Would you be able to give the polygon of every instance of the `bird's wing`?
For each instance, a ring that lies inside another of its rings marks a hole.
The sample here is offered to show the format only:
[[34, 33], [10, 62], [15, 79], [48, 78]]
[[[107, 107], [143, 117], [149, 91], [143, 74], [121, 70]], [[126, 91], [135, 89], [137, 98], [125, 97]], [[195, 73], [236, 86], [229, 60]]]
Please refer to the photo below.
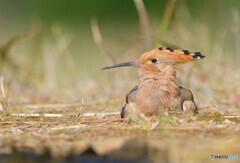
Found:
[[134, 102], [135, 100], [136, 91], [138, 90], [138, 86], [136, 86], [127, 94], [126, 99], [126, 103], [128, 104], [130, 102]]
[[180, 86], [179, 88], [180, 88], [181, 103], [181, 107], [183, 111], [184, 109], [184, 102], [188, 101], [192, 102], [192, 105], [194, 106], [191, 106], [193, 110], [194, 113], [197, 113], [198, 108], [197, 107], [196, 103], [195, 103], [193, 95], [191, 91], [190, 90]]
[[130, 103], [136, 102], [135, 101], [136, 91], [138, 90], [138, 86], [136, 86], [127, 94], [126, 99], [126, 103], [122, 105], [121, 110], [121, 114], [120, 112], [121, 118], [124, 118], [125, 116], [125, 112], [126, 106]]

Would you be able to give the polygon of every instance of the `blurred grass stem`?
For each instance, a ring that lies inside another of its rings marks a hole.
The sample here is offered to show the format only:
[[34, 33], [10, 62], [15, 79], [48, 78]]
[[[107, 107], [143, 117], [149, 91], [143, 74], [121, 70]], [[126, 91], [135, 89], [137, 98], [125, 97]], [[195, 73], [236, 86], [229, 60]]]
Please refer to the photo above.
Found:
[[2, 111], [6, 113], [7, 113], [8, 109], [8, 105], [6, 93], [4, 87], [4, 80], [2, 75], [0, 78], [0, 85], [2, 94], [1, 105], [1, 110], [0, 111]]
[[144, 5], [143, 0], [134, 0], [135, 5], [138, 13], [140, 25], [144, 40], [145, 45], [147, 49], [150, 49], [152, 46], [152, 41], [150, 27], [150, 23], [149, 21], [147, 12]]
[[168, 0], [166, 8], [164, 13], [163, 20], [160, 26], [159, 32], [159, 36], [161, 40], [162, 38], [162, 37], [166, 32], [169, 26], [172, 16], [174, 12], [175, 4], [177, 0]]

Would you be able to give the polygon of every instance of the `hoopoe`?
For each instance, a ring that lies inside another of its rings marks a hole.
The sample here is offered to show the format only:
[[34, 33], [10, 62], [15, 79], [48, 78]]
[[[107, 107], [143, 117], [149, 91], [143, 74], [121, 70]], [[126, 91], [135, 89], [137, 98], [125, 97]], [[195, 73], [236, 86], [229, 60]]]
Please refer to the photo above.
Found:
[[169, 48], [156, 48], [141, 55], [140, 59], [137, 61], [133, 61], [118, 63], [111, 66], [107, 66], [102, 68], [103, 70], [112, 68], [129, 66], [133, 66], [138, 68], [138, 73], [140, 80], [139, 85], [134, 87], [127, 95], [125, 104], [121, 108], [121, 118], [129, 117], [129, 116], [137, 114], [143, 114], [147, 117], [155, 115], [160, 112], [167, 112], [171, 110], [186, 111], [190, 110], [196, 114], [198, 109], [191, 91], [179, 85], [176, 78], [176, 69], [179, 64], [188, 62], [197, 59], [202, 59], [205, 57], [199, 52], [190, 52], [187, 50], [176, 50]]

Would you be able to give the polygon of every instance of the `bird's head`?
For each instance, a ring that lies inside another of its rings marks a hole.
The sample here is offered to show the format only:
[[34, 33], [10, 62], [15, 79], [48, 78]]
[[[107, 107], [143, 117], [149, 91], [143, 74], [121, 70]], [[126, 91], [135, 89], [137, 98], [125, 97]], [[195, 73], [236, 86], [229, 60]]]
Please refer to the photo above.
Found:
[[137, 61], [133, 61], [118, 63], [111, 66], [107, 66], [102, 68], [103, 70], [112, 68], [130, 66], [139, 67], [140, 69], [148, 71], [161, 71], [165, 68], [169, 66], [173, 66], [190, 61], [196, 59], [202, 59], [206, 56], [204, 56], [199, 52], [190, 52], [187, 50], [174, 50], [170, 48], [156, 48], [141, 55], [140, 59]]

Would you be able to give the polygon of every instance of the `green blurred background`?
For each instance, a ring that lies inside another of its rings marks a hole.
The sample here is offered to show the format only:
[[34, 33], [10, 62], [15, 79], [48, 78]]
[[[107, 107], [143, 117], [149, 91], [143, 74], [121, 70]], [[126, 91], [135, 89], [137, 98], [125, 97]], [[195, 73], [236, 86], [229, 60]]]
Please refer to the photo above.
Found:
[[[222, 73], [226, 73], [232, 80], [238, 82], [240, 78], [231, 78], [237, 76], [234, 72], [239, 73], [239, 68], [238, 64], [239, 58], [239, 18], [240, 0], [147, 0], [143, 1], [147, 12], [148, 20], [148, 24], [150, 31], [150, 45], [146, 45], [146, 38], [141, 29], [139, 22], [140, 19], [135, 4], [133, 0], [60, 0], [56, 1], [40, 0], [16, 1], [18, 0], [0, 0], [0, 37], [1, 56], [6, 51], [5, 47], [10, 40], [17, 36], [25, 35], [11, 46], [7, 52], [12, 62], [2, 58], [0, 71], [8, 85], [9, 89], [16, 94], [23, 91], [40, 91], [45, 90], [44, 94], [50, 90], [54, 90], [61, 91], [68, 88], [79, 92], [83, 96], [92, 95], [98, 92], [111, 92], [110, 85], [114, 85], [118, 88], [115, 92], [125, 92], [139, 82], [133, 69], [125, 69], [117, 71], [104, 72], [99, 69], [108, 63], [99, 50], [94, 41], [91, 29], [91, 19], [97, 19], [100, 31], [102, 35], [104, 45], [115, 59], [117, 62], [136, 59], [144, 52], [153, 48], [164, 46], [170, 46], [193, 51], [200, 51], [207, 56], [204, 60], [189, 66], [182, 70], [183, 77], [179, 77], [181, 82], [196, 91], [200, 90], [202, 82], [210, 86], [206, 88], [212, 90], [204, 93], [211, 97], [222, 87], [228, 87], [230, 81], [222, 81]], [[183, 75], [196, 73], [198, 77], [194, 77]], [[187, 72], [189, 68], [193, 69], [193, 72]], [[231, 90], [237, 88], [232, 85]], [[198, 93], [201, 94], [203, 89]]]

